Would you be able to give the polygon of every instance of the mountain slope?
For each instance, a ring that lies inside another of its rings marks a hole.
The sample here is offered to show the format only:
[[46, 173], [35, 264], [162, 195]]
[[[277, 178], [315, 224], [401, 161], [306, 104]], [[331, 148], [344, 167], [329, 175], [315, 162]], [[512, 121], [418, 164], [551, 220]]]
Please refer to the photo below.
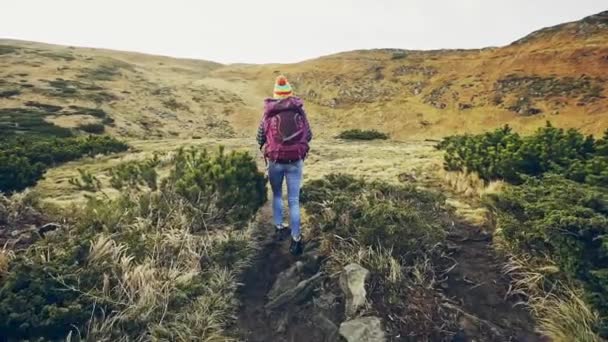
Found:
[[[329, 136], [347, 128], [377, 128], [399, 139], [433, 137], [466, 132], [478, 132], [507, 123], [522, 131], [529, 131], [549, 120], [559, 126], [580, 128], [585, 132], [597, 134], [608, 128], [608, 90], [605, 84], [608, 77], [608, 11], [578, 21], [540, 30], [508, 46], [476, 50], [415, 51], [399, 50], [353, 51], [288, 65], [222, 65], [215, 63], [105, 50], [64, 47], [5, 40], [0, 41], [0, 110], [26, 107], [46, 111], [46, 119], [63, 126], [77, 126], [83, 122], [100, 121], [99, 117], [90, 115], [92, 109], [102, 109], [110, 118], [103, 122], [111, 134], [134, 137], [177, 136], [183, 137], [202, 136], [220, 137], [253, 135], [259, 118], [262, 98], [270, 94], [275, 74], [284, 73], [289, 77], [299, 95], [305, 98], [313, 126], [320, 127], [316, 134]], [[0, 124], [15, 125], [3, 119], [0, 111]]]

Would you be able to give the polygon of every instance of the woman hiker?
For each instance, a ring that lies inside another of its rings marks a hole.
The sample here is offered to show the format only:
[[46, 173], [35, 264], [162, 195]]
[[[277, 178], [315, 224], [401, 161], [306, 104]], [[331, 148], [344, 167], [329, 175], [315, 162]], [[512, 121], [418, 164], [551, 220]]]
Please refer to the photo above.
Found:
[[264, 148], [264, 156], [268, 163], [268, 175], [273, 194], [273, 218], [277, 240], [281, 240], [285, 238], [289, 229], [283, 225], [282, 195], [283, 181], [286, 178], [291, 235], [290, 253], [297, 256], [301, 254], [303, 248], [302, 244], [300, 210], [300, 190], [302, 179], [304, 161], [309, 150], [309, 143], [313, 137], [306, 114], [303, 108], [303, 101], [298, 97], [294, 96], [292, 88], [285, 76], [278, 76], [275, 82], [273, 98], [269, 98], [264, 101], [264, 114], [257, 133], [257, 139], [260, 149]]

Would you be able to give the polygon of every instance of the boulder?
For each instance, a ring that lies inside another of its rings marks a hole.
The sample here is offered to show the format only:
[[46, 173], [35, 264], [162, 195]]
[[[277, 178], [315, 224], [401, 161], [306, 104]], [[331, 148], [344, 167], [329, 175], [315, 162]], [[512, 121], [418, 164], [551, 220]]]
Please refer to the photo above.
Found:
[[366, 301], [366, 294], [365, 283], [370, 275], [369, 271], [358, 264], [353, 263], [346, 266], [340, 276], [339, 281], [340, 286], [346, 297], [346, 301], [345, 312], [347, 317], [353, 317], [361, 307], [365, 305]]
[[381, 342], [386, 341], [386, 339], [381, 320], [377, 317], [369, 316], [371, 317], [363, 317], [353, 320], [345, 322], [340, 325], [339, 332], [341, 336], [345, 338], [347, 342]]

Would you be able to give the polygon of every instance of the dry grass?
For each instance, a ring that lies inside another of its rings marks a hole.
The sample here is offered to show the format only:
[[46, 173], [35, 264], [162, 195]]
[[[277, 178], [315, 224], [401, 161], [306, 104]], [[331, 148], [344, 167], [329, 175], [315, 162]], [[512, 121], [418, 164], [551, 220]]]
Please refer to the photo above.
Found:
[[506, 184], [502, 181], [496, 181], [486, 182], [479, 178], [478, 174], [466, 172], [453, 172], [440, 169], [436, 174], [441, 186], [447, 186], [451, 194], [448, 197], [447, 204], [454, 208], [457, 215], [466, 221], [477, 226], [486, 226], [488, 222], [488, 213], [487, 209], [479, 204], [479, 200], [486, 195], [499, 192], [503, 189]]
[[[171, 341], [230, 341], [222, 331], [235, 309], [234, 294], [237, 287], [237, 276], [247, 264], [257, 246], [252, 236], [256, 227], [254, 222], [244, 230], [195, 235], [191, 231], [186, 206], [174, 205], [171, 213], [159, 221], [159, 217], [153, 217], [154, 210], [149, 210], [151, 216], [141, 216], [123, 228], [121, 233], [141, 235], [142, 241], [153, 241], [145, 259], [137, 258], [130, 253], [130, 247], [120, 241], [119, 236], [100, 232], [91, 242], [87, 263], [91, 267], [102, 267], [109, 270], [95, 291], [87, 291], [88, 295], [94, 294], [100, 302], [114, 303], [121, 310], [94, 315], [86, 330], [80, 332], [80, 338], [87, 341], [117, 341], [116, 332], [133, 321], [148, 322], [147, 333], [136, 337], [124, 335], [119, 341], [143, 341], [156, 340], [161, 336], [170, 336]], [[245, 257], [230, 268], [224, 268], [212, 263], [202, 263], [201, 260], [208, 260], [217, 243], [228, 242], [243, 242], [249, 251], [249, 258]], [[182, 286], [189, 286], [194, 278], [200, 276], [201, 272], [209, 275], [204, 284], [204, 294], [195, 298], [193, 302], [175, 312], [167, 310], [173, 296]], [[68, 288], [84, 293], [77, 288]], [[43, 257], [43, 262], [49, 262]]]
[[[22, 79], [35, 88], [23, 89], [21, 96], [3, 100], [2, 107], [20, 107], [25, 101], [36, 101], [44, 103], [81, 105], [88, 107], [99, 105], [88, 100], [77, 98], [55, 98], [37, 90], [44, 89], [46, 80], [62, 79], [88, 81], [103, 87], [118, 99], [100, 104], [115, 120], [115, 127], [109, 127], [110, 133], [126, 137], [224, 137], [230, 135], [224, 128], [211, 127], [224, 120], [233, 128], [237, 136], [253, 136], [261, 115], [262, 100], [271, 94], [272, 84], [277, 72], [285, 73], [293, 82], [296, 93], [306, 98], [312, 124], [318, 136], [330, 137], [343, 130], [352, 128], [381, 130], [398, 139], [440, 137], [450, 134], [479, 132], [508, 123], [518, 131], [529, 132], [542, 125], [549, 118], [558, 126], [580, 128], [586, 133], [600, 133], [608, 127], [608, 120], [598, 114], [606, 112], [608, 101], [604, 98], [578, 107], [579, 98], [569, 97], [556, 103], [555, 99], [537, 99], [534, 104], [544, 111], [542, 115], [522, 116], [508, 109], [509, 103], [497, 106], [493, 101], [495, 82], [511, 74], [578, 78], [582, 75], [607, 79], [608, 72], [599, 56], [604, 56], [606, 36], [602, 35], [587, 39], [564, 32], [558, 39], [540, 40], [515, 46], [479, 51], [407, 52], [407, 58], [393, 59], [392, 51], [354, 51], [288, 65], [224, 65], [203, 61], [185, 60], [124, 52], [66, 47], [6, 40], [0, 40], [0, 44], [26, 49], [17, 54], [2, 54], [3, 68], [0, 76], [18, 85]], [[116, 67], [116, 73], [107, 79], [100, 79], [90, 72], [107, 66]], [[404, 68], [435, 70], [431, 76], [417, 72], [398, 73]], [[434, 105], [427, 100], [433, 91], [445, 88]], [[72, 55], [73, 61], [51, 56]], [[473, 105], [468, 110], [460, 109], [461, 104]], [[518, 94], [507, 94], [506, 99], [512, 100]], [[181, 105], [167, 107], [166, 103], [177, 103]], [[69, 119], [61, 124], [74, 125]]]
[[[406, 174], [418, 181], [430, 182], [435, 178], [434, 174], [440, 167], [441, 152], [434, 149], [431, 143], [414, 141], [406, 142], [372, 142], [352, 143], [335, 140], [314, 139], [310, 156], [305, 162], [304, 181], [320, 178], [328, 174], [339, 172], [363, 177], [370, 180], [382, 180], [394, 183], [399, 182], [400, 175]], [[264, 162], [252, 139], [233, 138], [220, 140], [211, 139], [190, 140], [186, 139], [140, 140], [128, 141], [135, 151], [125, 153], [84, 159], [68, 163], [49, 170], [42, 181], [36, 186], [36, 190], [40, 193], [45, 201], [64, 206], [83, 201], [87, 193], [80, 191], [70, 184], [69, 180], [79, 176], [77, 168], [95, 175], [101, 182], [103, 191], [112, 197], [119, 194], [109, 186], [109, 170], [122, 163], [149, 158], [155, 153], [160, 153], [170, 160], [170, 152], [182, 147], [194, 147], [202, 149], [216, 150], [221, 143], [228, 150], [246, 151], [257, 158], [259, 168], [264, 169]]]
[[568, 342], [572, 341], [589, 342], [600, 342], [603, 340], [593, 331], [599, 324], [601, 319], [582, 298], [582, 292], [575, 285], [558, 282], [547, 288], [547, 277], [558, 272], [558, 267], [548, 259], [545, 265], [531, 264], [530, 259], [524, 256], [512, 256], [505, 267], [505, 271], [513, 280], [511, 294], [519, 294], [528, 298], [524, 304], [532, 311], [537, 320], [537, 330], [552, 341], [557, 342]]
[[439, 177], [443, 179], [445, 183], [454, 191], [458, 194], [466, 198], [479, 199], [486, 195], [501, 192], [505, 185], [506, 185], [504, 181], [493, 181], [487, 182], [480, 178], [475, 172], [461, 171], [446, 171], [442, 169], [439, 173]]

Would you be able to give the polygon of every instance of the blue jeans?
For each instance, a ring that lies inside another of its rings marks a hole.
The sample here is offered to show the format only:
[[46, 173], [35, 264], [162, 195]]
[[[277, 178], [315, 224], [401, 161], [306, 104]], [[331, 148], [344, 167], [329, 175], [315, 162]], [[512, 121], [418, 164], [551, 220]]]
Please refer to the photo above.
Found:
[[286, 178], [287, 186], [289, 211], [291, 234], [295, 239], [299, 238], [301, 225], [299, 200], [300, 190], [303, 172], [303, 160], [288, 164], [280, 164], [272, 162], [269, 163], [269, 179], [273, 193], [273, 214], [274, 224], [278, 225], [283, 223], [283, 208], [282, 197], [283, 179]]

